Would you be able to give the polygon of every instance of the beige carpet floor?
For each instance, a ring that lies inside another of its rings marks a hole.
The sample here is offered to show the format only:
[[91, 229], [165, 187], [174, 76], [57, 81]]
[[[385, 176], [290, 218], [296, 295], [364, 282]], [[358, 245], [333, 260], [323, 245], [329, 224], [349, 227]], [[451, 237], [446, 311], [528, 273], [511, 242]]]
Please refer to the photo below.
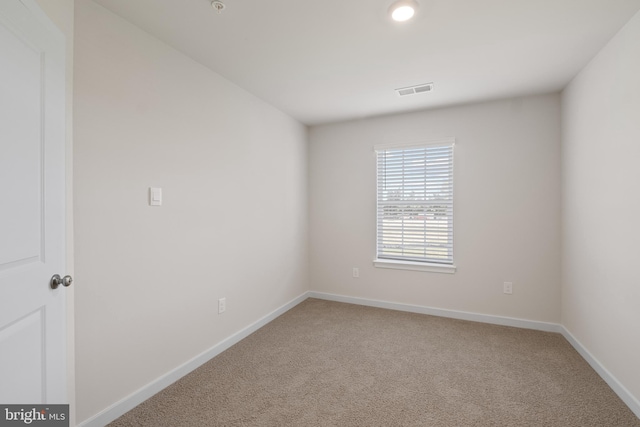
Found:
[[112, 427], [130, 426], [177, 427], [228, 426], [577, 426], [629, 427], [640, 426], [640, 421], [561, 335], [318, 300], [308, 299], [112, 423]]

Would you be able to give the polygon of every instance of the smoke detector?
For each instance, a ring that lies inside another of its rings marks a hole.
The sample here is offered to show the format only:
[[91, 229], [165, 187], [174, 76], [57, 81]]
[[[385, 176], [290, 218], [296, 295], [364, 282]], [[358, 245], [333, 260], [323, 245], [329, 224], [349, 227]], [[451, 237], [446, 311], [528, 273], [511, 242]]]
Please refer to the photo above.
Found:
[[428, 83], [424, 84], [419, 85], [395, 89], [399, 96], [404, 96], [413, 95], [421, 93], [425, 93], [433, 91], [434, 85], [433, 83]]
[[218, 0], [215, 0], [211, 2], [211, 5], [218, 13], [219, 14], [224, 10], [226, 6], [223, 2]]

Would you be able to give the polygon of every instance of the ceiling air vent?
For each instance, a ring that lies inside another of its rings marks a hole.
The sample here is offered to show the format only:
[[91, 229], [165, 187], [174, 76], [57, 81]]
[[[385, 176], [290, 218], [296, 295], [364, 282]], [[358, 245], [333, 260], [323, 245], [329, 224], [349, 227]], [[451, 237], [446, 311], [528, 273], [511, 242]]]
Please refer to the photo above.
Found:
[[429, 92], [433, 91], [433, 83], [428, 83], [420, 85], [402, 88], [396, 90], [399, 96], [403, 96], [412, 95], [416, 94]]

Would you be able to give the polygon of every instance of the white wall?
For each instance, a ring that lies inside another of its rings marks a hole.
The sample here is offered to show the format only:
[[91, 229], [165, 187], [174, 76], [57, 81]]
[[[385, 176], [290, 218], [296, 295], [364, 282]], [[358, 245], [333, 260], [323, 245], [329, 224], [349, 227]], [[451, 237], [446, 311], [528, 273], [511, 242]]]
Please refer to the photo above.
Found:
[[[562, 93], [562, 166], [560, 162], [560, 97], [556, 94], [535, 96], [312, 127], [308, 154], [305, 127], [94, 3], [76, 1], [75, 56], [75, 261], [78, 419], [83, 421], [307, 290], [547, 322], [562, 322], [636, 397], [640, 396], [640, 378], [634, 358], [640, 351], [634, 325], [639, 324], [640, 274], [631, 269], [639, 237], [637, 191], [640, 123], [640, 60], [635, 41], [640, 39], [639, 14]], [[455, 256], [458, 271], [455, 275], [378, 269], [371, 264], [375, 254], [375, 144], [429, 140], [456, 136]], [[39, 1], [73, 35], [73, 23], [64, 18], [74, 9], [72, 0]], [[147, 206], [147, 187], [163, 186], [165, 203], [160, 209]], [[307, 189], [309, 194], [310, 270], [307, 276]], [[216, 315], [216, 299], [227, 297], [228, 313]], [[514, 295], [502, 295], [502, 281], [514, 281]], [[606, 203], [593, 203], [593, 194], [605, 195]], [[360, 267], [360, 279], [351, 278], [351, 267]]]
[[638, 267], [640, 236], [640, 111], [640, 12], [631, 20], [569, 85], [562, 94], [562, 180], [563, 184], [562, 227], [563, 234], [562, 299], [562, 323], [586, 348], [607, 369], [635, 396], [636, 411], [640, 406], [640, 333], [640, 271]]
[[[560, 101], [559, 94], [551, 94], [311, 127], [310, 132], [310, 279], [311, 290], [365, 298], [548, 322], [560, 322]], [[454, 275], [375, 268], [372, 264], [375, 254], [375, 157], [372, 147], [380, 143], [426, 141], [448, 136], [455, 137], [454, 257], [458, 270]], [[503, 281], [513, 281], [514, 295], [503, 295], [502, 290]], [[352, 279], [352, 267], [360, 267], [360, 279]]]
[[[94, 3], [77, 0], [75, 20], [75, 199], [77, 400], [79, 422], [90, 417], [238, 331], [307, 290], [307, 129], [301, 124]], [[149, 186], [163, 187], [164, 206], [148, 207]], [[227, 312], [217, 315], [217, 298], [227, 297]]]
[[[66, 232], [66, 269], [64, 274], [74, 275], [73, 228], [73, 94], [74, 32], [74, 0], [36, 0], [40, 7], [65, 36], [66, 48], [66, 126], [65, 164], [66, 174], [65, 186], [66, 194], [66, 218], [65, 222]], [[67, 333], [68, 343], [67, 347], [68, 401], [70, 405], [70, 425], [75, 425], [75, 367], [74, 344], [74, 298], [75, 286], [64, 290], [67, 298]]]

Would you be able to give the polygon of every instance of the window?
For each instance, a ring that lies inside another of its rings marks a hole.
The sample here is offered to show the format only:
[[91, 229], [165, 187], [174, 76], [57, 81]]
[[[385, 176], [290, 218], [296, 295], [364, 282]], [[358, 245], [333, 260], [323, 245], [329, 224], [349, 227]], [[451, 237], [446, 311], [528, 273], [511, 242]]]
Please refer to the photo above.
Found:
[[377, 257], [373, 264], [379, 267], [455, 273], [453, 255], [453, 162], [454, 140], [448, 139], [434, 143], [403, 145], [381, 145], [375, 147], [377, 162]]

